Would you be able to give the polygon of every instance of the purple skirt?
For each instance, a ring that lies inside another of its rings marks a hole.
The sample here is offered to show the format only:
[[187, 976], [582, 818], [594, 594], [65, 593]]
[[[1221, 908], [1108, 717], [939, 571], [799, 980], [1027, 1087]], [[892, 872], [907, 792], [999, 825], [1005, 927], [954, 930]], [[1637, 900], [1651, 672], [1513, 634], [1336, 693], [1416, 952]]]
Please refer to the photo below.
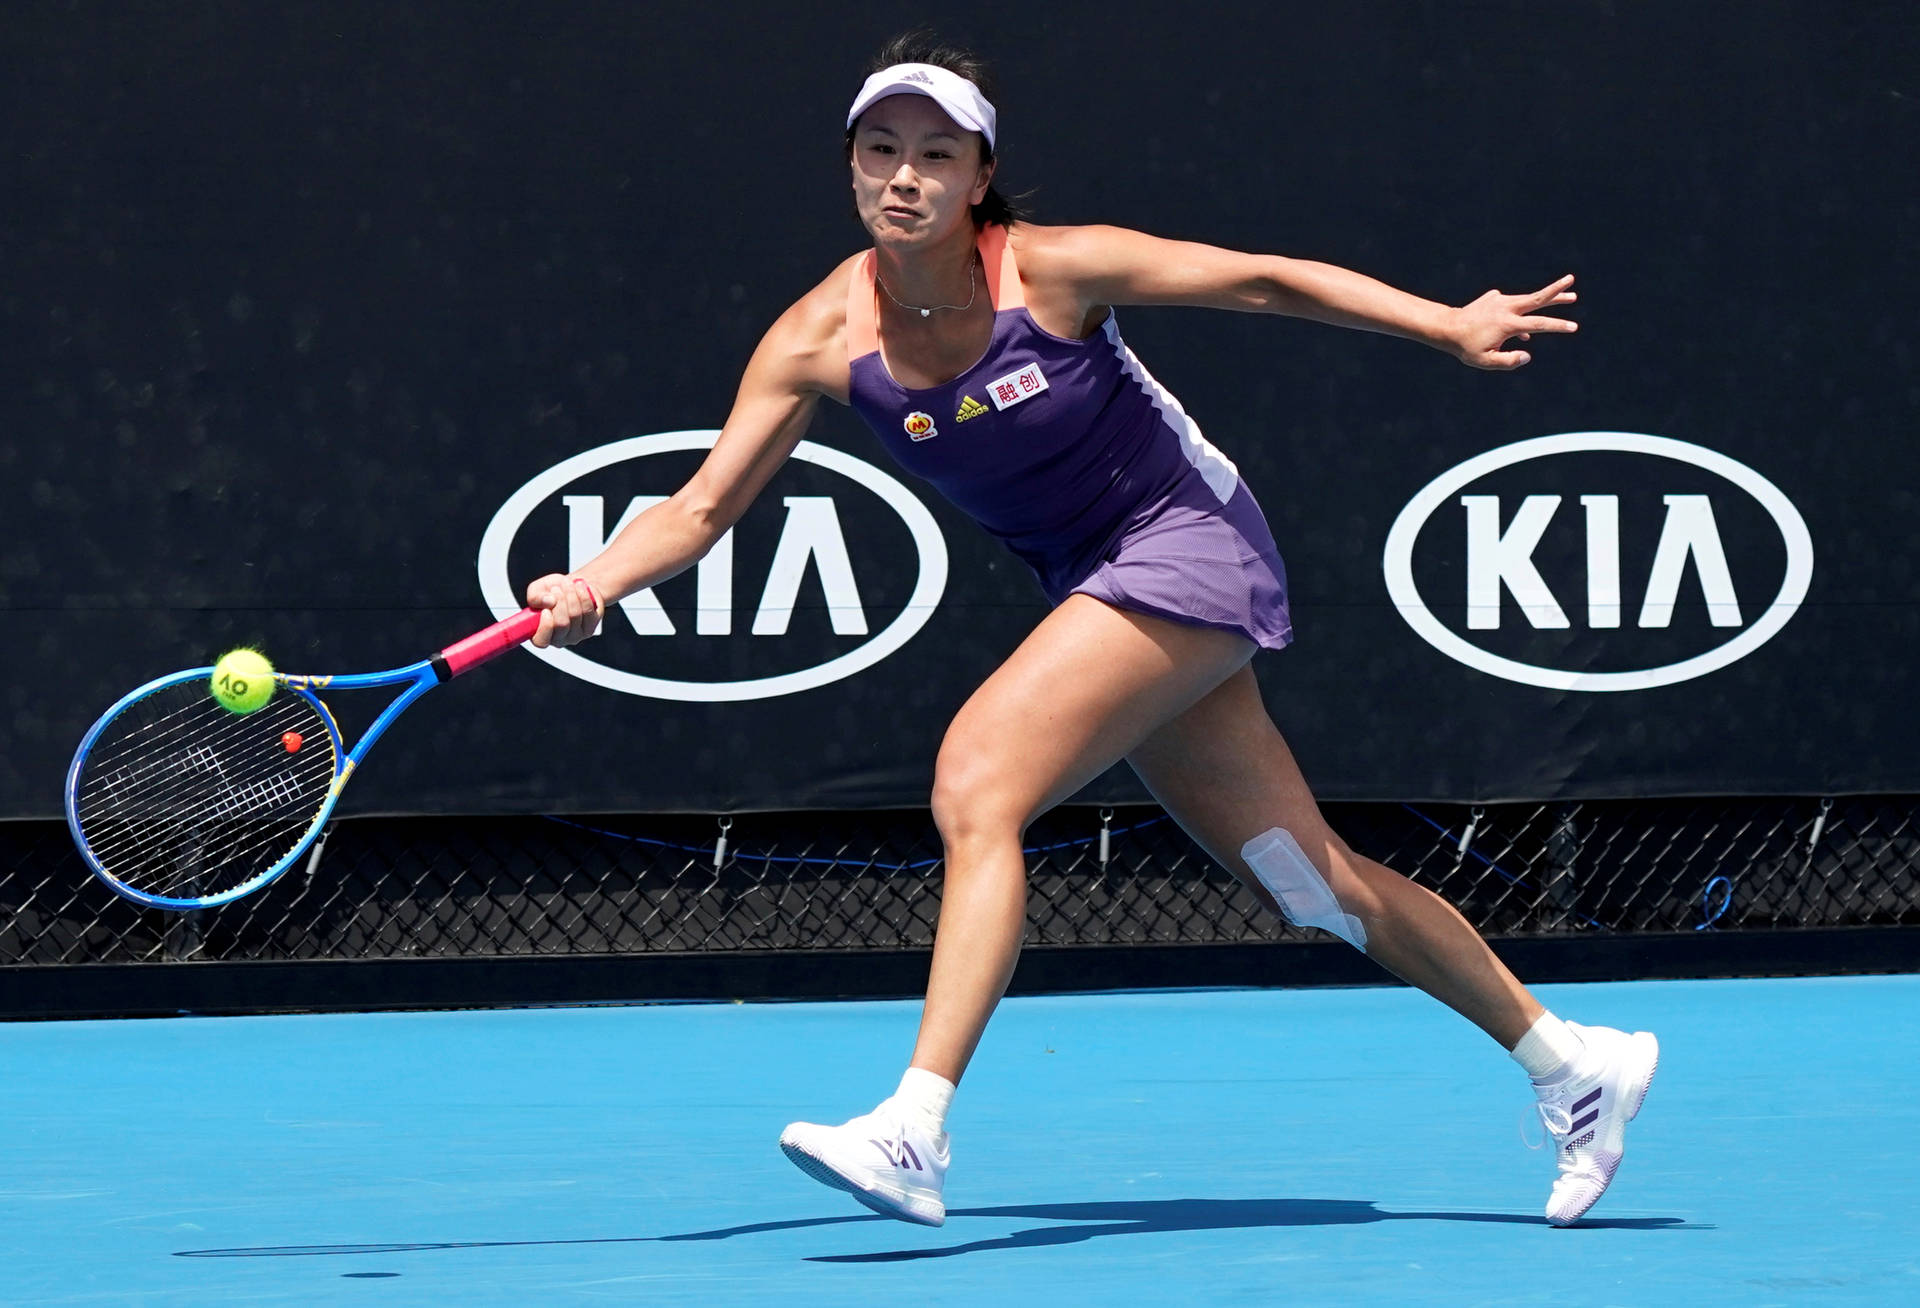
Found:
[[1224, 506], [1210, 495], [1176, 494], [1135, 518], [1105, 550], [1101, 561], [1081, 581], [1050, 597], [1056, 605], [1068, 594], [1081, 593], [1119, 608], [1179, 622], [1237, 632], [1264, 649], [1283, 649], [1292, 639], [1285, 570], [1264, 515], [1243, 481]]

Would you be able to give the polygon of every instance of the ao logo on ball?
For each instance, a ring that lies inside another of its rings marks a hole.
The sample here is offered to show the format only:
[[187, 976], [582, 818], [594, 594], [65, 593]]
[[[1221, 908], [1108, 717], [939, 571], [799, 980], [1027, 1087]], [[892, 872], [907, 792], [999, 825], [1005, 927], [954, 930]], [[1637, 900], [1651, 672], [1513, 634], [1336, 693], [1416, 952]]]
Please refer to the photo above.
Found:
[[[945, 541], [930, 511], [897, 480], [858, 458], [812, 442], [802, 442], [738, 527], [725, 534], [690, 573], [662, 584], [694, 609], [677, 621], [652, 590], [637, 592], [610, 609], [602, 637], [575, 648], [533, 651], [553, 667], [594, 684], [629, 694], [690, 702], [727, 702], [777, 697], [831, 684], [871, 667], [903, 647], [931, 617], [944, 592], [949, 567]], [[523, 601], [512, 580], [586, 564], [632, 519], [668, 497], [720, 433], [701, 429], [634, 437], [584, 452], [543, 471], [507, 498], [484, 532], [477, 561], [483, 597], [497, 617], [517, 612]], [[684, 675], [671, 676], [615, 663], [658, 661], [678, 647]], [[812, 633], [803, 633], [796, 612], [815, 594], [821, 598]], [[722, 669], [735, 675], [704, 679], [684, 674], [688, 666]], [[736, 548], [736, 536], [751, 526], [762, 549]], [[889, 584], [903, 596], [876, 607], [875, 595]], [[605, 491], [616, 480], [645, 487], [640, 493]], [[764, 668], [760, 675], [738, 675], [743, 668]]]
[[1390, 528], [1383, 561], [1387, 590], [1398, 612], [1417, 634], [1448, 657], [1499, 678], [1534, 686], [1572, 691], [1619, 692], [1669, 685], [1711, 673], [1751, 654], [1781, 631], [1807, 596], [1813, 569], [1813, 546], [1805, 521], [1785, 494], [1758, 472], [1722, 454], [1684, 441], [1635, 433], [1583, 432], [1527, 439], [1486, 452], [1443, 473], [1412, 497]]

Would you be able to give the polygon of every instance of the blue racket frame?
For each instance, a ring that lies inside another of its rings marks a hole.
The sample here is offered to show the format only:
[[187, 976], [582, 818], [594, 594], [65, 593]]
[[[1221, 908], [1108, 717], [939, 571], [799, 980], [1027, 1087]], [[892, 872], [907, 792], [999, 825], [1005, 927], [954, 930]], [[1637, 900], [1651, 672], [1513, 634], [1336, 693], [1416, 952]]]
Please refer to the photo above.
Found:
[[[346, 784], [371, 747], [406, 708], [434, 687], [517, 647], [532, 636], [542, 620], [539, 610], [523, 609], [424, 659], [401, 667], [377, 673], [328, 675], [273, 674], [277, 686], [303, 698], [318, 712], [329, 733], [334, 750], [335, 773], [323, 803], [299, 840], [270, 867], [239, 885], [215, 895], [188, 898], [161, 896], [129, 886], [110, 874], [93, 851], [77, 817], [77, 794], [81, 770], [93, 745], [105, 727], [130, 705], [164, 688], [212, 676], [213, 667], [192, 668], [153, 680], [123, 696], [93, 724], [80, 742], [66, 776], [64, 803], [70, 833], [89, 870], [121, 897], [145, 906], [173, 910], [205, 908], [228, 903], [262, 888], [282, 875], [320, 837]], [[388, 704], [349, 751], [344, 751], [337, 721], [313, 691], [372, 689], [402, 684], [404, 691]], [[580, 581], [596, 605], [600, 603], [590, 587]]]
[[[156, 895], [121, 882], [100, 863], [81, 827], [77, 812], [79, 778], [88, 755], [99, 734], [126, 708], [153, 693], [183, 683], [209, 680], [214, 668], [208, 666], [178, 672], [153, 680], [125, 695], [94, 723], [80, 742], [67, 773], [64, 799], [67, 822], [76, 847], [91, 872], [122, 897], [144, 906], [178, 911], [222, 905], [254, 892], [278, 878], [309, 849], [325, 827], [349, 779], [370, 748], [406, 708], [440, 682], [444, 674], [436, 669], [435, 659], [429, 659], [381, 673], [328, 676], [273, 674], [278, 688], [304, 698], [318, 713], [331, 737], [335, 761], [334, 778], [319, 811], [297, 842], [274, 864], [243, 883], [214, 895], [187, 898]], [[337, 721], [313, 689], [369, 689], [405, 683], [407, 688], [382, 711], [349, 752], [345, 747]]]

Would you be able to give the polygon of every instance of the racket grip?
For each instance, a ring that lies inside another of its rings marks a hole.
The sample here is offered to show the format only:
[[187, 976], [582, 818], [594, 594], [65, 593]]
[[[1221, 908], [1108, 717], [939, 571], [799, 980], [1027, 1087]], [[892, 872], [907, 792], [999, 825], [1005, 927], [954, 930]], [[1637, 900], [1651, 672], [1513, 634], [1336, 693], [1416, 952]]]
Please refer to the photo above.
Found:
[[437, 671], [444, 668], [440, 679], [444, 681], [470, 670], [518, 646], [530, 638], [539, 627], [541, 611], [529, 608], [496, 623], [442, 650], [433, 660]]

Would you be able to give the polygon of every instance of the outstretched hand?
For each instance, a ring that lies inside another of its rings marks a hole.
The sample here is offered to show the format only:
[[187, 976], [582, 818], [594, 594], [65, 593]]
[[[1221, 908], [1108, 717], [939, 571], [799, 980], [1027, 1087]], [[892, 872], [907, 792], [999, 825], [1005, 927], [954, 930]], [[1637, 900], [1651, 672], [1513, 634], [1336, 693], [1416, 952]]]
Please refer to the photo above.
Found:
[[1572, 333], [1578, 330], [1578, 324], [1567, 319], [1540, 315], [1539, 311], [1550, 306], [1575, 303], [1577, 296], [1570, 288], [1575, 278], [1571, 273], [1538, 291], [1522, 295], [1508, 295], [1495, 290], [1454, 311], [1453, 345], [1460, 360], [1470, 366], [1491, 370], [1514, 370], [1531, 361], [1528, 350], [1504, 348], [1510, 341], [1529, 342], [1534, 332]]

